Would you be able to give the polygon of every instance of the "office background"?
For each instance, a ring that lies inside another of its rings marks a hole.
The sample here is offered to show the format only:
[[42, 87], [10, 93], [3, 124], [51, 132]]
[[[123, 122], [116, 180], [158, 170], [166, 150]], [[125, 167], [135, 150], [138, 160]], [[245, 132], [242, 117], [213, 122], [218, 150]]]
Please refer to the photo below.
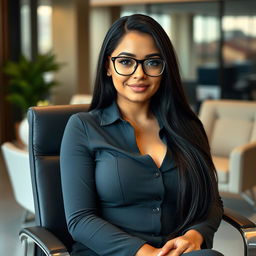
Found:
[[[38, 53], [42, 54], [52, 50], [59, 62], [65, 65], [54, 75], [60, 85], [52, 90], [49, 99], [52, 104], [68, 104], [73, 94], [87, 94], [92, 92], [98, 52], [104, 36], [111, 23], [121, 16], [134, 13], [144, 13], [152, 16], [163, 26], [173, 42], [179, 60], [184, 87], [192, 107], [197, 111], [201, 101], [206, 98], [223, 98], [255, 100], [256, 62], [256, 2], [252, 0], [238, 0], [182, 1], [165, 0], [161, 1], [145, 0], [138, 1], [132, 0], [128, 1], [72, 0], [0, 0], [0, 68], [8, 60], [18, 60], [21, 54], [33, 60]], [[0, 69], [0, 142], [15, 138], [14, 124], [21, 118], [19, 110], [6, 101], [8, 79]]]
[[[152, 16], [162, 25], [173, 42], [179, 61], [184, 87], [192, 108], [197, 113], [202, 102], [206, 99], [234, 99], [256, 101], [256, 0], [250, 0], [148, 0], [111, 0], [0, 0], [0, 144], [6, 141], [15, 141], [17, 134], [17, 125], [23, 117], [19, 109], [5, 100], [8, 93], [8, 78], [4, 73], [2, 68], [8, 60], [17, 61], [22, 54], [33, 61], [38, 54], [44, 54], [51, 50], [56, 55], [57, 61], [64, 64], [59, 71], [53, 74], [47, 74], [48, 79], [54, 78], [59, 81], [59, 86], [54, 87], [48, 97], [49, 104], [69, 104], [74, 95], [91, 93], [93, 89], [93, 83], [99, 49], [106, 32], [111, 24], [120, 16], [136, 13], [142, 13]], [[5, 170], [3, 160], [0, 156], [0, 208], [1, 212], [0, 219], [6, 219], [0, 229], [1, 244], [8, 248], [13, 245], [15, 256], [15, 249], [20, 256], [20, 249], [17, 236], [22, 217], [22, 210], [14, 201], [9, 179]], [[237, 197], [223, 199], [226, 205], [238, 211], [252, 220], [256, 221], [255, 211], [244, 201]], [[232, 231], [224, 226], [225, 232], [216, 241], [216, 246], [221, 246], [224, 239], [226, 243], [238, 240], [239, 235], [233, 235]], [[232, 249], [240, 255], [241, 244], [236, 242]]]

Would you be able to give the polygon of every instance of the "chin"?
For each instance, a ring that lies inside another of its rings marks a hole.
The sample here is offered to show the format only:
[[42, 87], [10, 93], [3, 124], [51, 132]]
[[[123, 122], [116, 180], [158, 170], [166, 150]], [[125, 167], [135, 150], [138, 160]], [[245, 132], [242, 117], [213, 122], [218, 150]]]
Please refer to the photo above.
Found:
[[135, 96], [127, 98], [130, 102], [139, 103], [144, 103], [150, 101], [150, 100], [152, 96], [147, 96], [137, 95], [139, 96]]

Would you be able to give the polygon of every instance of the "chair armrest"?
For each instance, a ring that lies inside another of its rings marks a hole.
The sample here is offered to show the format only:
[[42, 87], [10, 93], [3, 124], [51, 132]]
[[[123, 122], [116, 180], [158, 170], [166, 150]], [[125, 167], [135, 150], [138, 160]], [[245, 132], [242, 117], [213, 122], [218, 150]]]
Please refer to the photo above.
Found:
[[256, 224], [255, 224], [251, 221], [238, 213], [228, 208], [224, 208], [224, 210], [223, 219], [231, 225], [235, 227], [235, 228], [239, 230], [241, 229], [252, 228], [256, 228]]
[[239, 231], [242, 236], [244, 244], [244, 255], [248, 256], [252, 256], [256, 255], [256, 224], [252, 222], [248, 219], [242, 216], [236, 212], [230, 209], [226, 208], [224, 210], [223, 219], [234, 227]]
[[[62, 242], [48, 230], [42, 227], [37, 226], [25, 228], [20, 231], [19, 236], [21, 241], [26, 240], [29, 238], [41, 248], [45, 255], [50, 256], [70, 256], [66, 248]], [[237, 229], [241, 234], [243, 238], [245, 251], [244, 255], [251, 256], [255, 255], [256, 249], [256, 225], [252, 222], [246, 218], [238, 214], [238, 213], [227, 208], [224, 209], [223, 219]]]
[[55, 256], [53, 255], [60, 256], [68, 256], [70, 255], [67, 250], [65, 246], [55, 235], [45, 228], [38, 226], [33, 226], [35, 227], [31, 227], [23, 228], [19, 233], [19, 237], [21, 241], [26, 243], [27, 239], [31, 239], [34, 243], [38, 245], [41, 250], [48, 256]]
[[255, 185], [256, 185], [255, 173], [256, 159], [256, 142], [252, 142], [254, 143], [251, 143], [239, 146], [233, 149], [230, 155], [229, 170], [230, 168], [230, 184], [229, 188], [230, 192], [239, 193], [251, 188]]

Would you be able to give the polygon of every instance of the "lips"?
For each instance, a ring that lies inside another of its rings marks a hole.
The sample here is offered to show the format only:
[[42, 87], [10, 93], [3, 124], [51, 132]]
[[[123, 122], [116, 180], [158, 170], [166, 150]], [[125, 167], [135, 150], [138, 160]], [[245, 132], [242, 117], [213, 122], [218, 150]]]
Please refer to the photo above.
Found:
[[147, 90], [149, 86], [144, 84], [130, 84], [132, 85], [127, 85], [135, 92], [143, 92]]

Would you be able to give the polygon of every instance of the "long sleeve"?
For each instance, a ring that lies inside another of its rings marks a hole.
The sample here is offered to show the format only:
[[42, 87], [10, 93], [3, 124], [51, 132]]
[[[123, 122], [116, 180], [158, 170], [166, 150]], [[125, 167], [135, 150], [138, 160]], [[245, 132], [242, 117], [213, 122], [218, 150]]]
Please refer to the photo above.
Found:
[[146, 241], [129, 234], [101, 218], [100, 217], [99, 200], [98, 202], [95, 180], [95, 163], [93, 150], [90, 147], [86, 124], [79, 117], [79, 115], [73, 115], [70, 119], [66, 127], [62, 141], [60, 162], [61, 166], [61, 178], [65, 211], [68, 228], [74, 240], [81, 243], [98, 254], [108, 256], [133, 256], [137, 251]]
[[223, 204], [221, 199], [219, 197], [219, 200], [212, 203], [211, 208], [210, 206], [209, 212], [205, 220], [197, 223], [187, 228], [184, 233], [189, 230], [193, 229], [198, 231], [203, 236], [204, 240], [202, 247], [202, 249], [211, 248], [213, 247], [213, 240], [214, 234], [217, 230], [220, 224], [222, 218], [223, 212]]

